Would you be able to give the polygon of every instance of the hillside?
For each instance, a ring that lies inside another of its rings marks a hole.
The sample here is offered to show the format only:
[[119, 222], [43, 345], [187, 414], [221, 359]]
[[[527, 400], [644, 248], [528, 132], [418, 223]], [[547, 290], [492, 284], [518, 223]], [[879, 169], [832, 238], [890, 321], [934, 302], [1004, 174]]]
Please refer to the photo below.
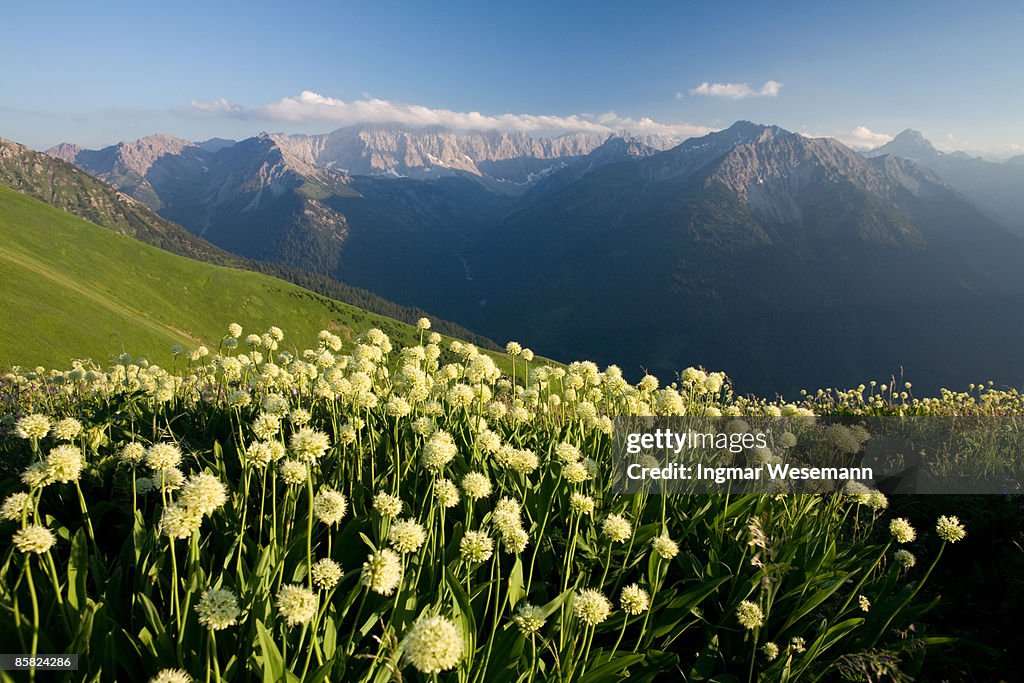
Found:
[[87, 222], [6, 187], [0, 186], [0, 289], [5, 292], [0, 314], [0, 366], [21, 365], [67, 366], [71, 359], [89, 357], [104, 363], [123, 351], [148, 357], [161, 364], [171, 363], [170, 346], [179, 343], [192, 348], [202, 343], [216, 350], [226, 321], [237, 321], [248, 332], [263, 332], [273, 324], [288, 329], [330, 329], [347, 341], [370, 327], [379, 327], [401, 344], [413, 342], [419, 335], [413, 327], [327, 298], [284, 281], [254, 272], [212, 265], [177, 256]]
[[[430, 314], [420, 308], [399, 305], [367, 290], [309, 271], [310, 258], [295, 257], [289, 265], [252, 260], [245, 254], [230, 253], [191, 233], [180, 225], [157, 214], [141, 202], [107, 184], [125, 178], [125, 173], [99, 175], [102, 182], [69, 162], [82, 154], [89, 159], [88, 153], [72, 145], [60, 145], [46, 155], [0, 137], [0, 183], [96, 224], [176, 254], [210, 263], [252, 270], [283, 279], [327, 297], [391, 318], [411, 324], [423, 316], [431, 317], [437, 331], [492, 349], [498, 348], [494, 342], [453, 323]], [[135, 152], [130, 154], [119, 144], [117, 158], [130, 160], [135, 173], [149, 171], [159, 159], [176, 167], [167, 172], [179, 176], [190, 162], [167, 152], [166, 147], [180, 152], [197, 151], [200, 147], [184, 145], [169, 136], [152, 136], [136, 142], [129, 148]], [[243, 214], [237, 225], [250, 243], [254, 241], [252, 216]], [[309, 190], [321, 177], [317, 177], [298, 181]], [[295, 248], [304, 254], [316, 251], [309, 243]], [[164, 148], [155, 144], [163, 140]]]

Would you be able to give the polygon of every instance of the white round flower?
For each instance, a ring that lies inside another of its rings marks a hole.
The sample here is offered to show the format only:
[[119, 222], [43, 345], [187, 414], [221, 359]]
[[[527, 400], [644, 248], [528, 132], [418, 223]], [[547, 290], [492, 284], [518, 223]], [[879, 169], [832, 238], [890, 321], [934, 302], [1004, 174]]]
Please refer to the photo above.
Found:
[[475, 563], [480, 563], [488, 561], [493, 556], [493, 550], [494, 542], [486, 533], [479, 531], [466, 531], [460, 542], [460, 554], [464, 562]]
[[601, 525], [604, 532], [613, 542], [622, 543], [629, 539], [632, 534], [632, 529], [630, 523], [622, 515], [612, 514], [607, 516]]
[[399, 552], [406, 553], [417, 551], [425, 542], [426, 536], [423, 526], [411, 518], [404, 520], [399, 520], [392, 523], [389, 531], [388, 538], [392, 546], [396, 548]]
[[75, 446], [64, 444], [53, 448], [48, 455], [46, 461], [46, 468], [49, 479], [55, 482], [66, 483], [78, 480], [84, 467], [84, 457], [80, 449]]
[[344, 517], [348, 508], [348, 502], [345, 496], [341, 493], [331, 489], [323, 489], [314, 497], [313, 512], [316, 518], [323, 523], [329, 525], [337, 525]]
[[333, 587], [340, 581], [344, 574], [341, 565], [329, 558], [325, 558], [314, 563], [310, 570], [313, 582], [322, 590], [328, 590]]
[[183, 458], [180, 450], [176, 444], [170, 443], [156, 443], [147, 448], [145, 459], [146, 464], [153, 470], [157, 471], [177, 467]]
[[404, 659], [410, 663], [420, 672], [426, 674], [436, 674], [456, 667], [464, 654], [465, 642], [459, 629], [451, 620], [440, 616], [421, 615], [408, 630], [400, 644]]
[[220, 630], [237, 623], [237, 620], [241, 613], [236, 596], [230, 590], [210, 588], [203, 592], [195, 608], [199, 623], [212, 630]]
[[278, 592], [276, 602], [279, 613], [289, 626], [293, 626], [308, 622], [315, 616], [319, 604], [318, 595], [302, 585], [291, 584], [282, 586]]
[[204, 472], [191, 475], [182, 486], [178, 496], [178, 503], [202, 515], [208, 515], [224, 505], [227, 500], [227, 493], [225, 487], [215, 475]]
[[600, 591], [591, 589], [583, 589], [576, 594], [573, 601], [573, 609], [575, 616], [588, 626], [595, 626], [606, 620], [612, 611], [612, 604]]
[[648, 610], [650, 606], [650, 595], [636, 583], [623, 587], [620, 599], [620, 603], [624, 612], [629, 615], [634, 616], [642, 613]]
[[52, 532], [46, 527], [39, 525], [30, 525], [15, 532], [12, 540], [15, 547], [22, 553], [28, 553], [41, 554], [46, 552], [56, 543], [56, 538]]
[[402, 580], [402, 567], [400, 558], [395, 552], [389, 549], [383, 549], [371, 554], [363, 565], [360, 580], [362, 584], [377, 593], [388, 596], [396, 591]]

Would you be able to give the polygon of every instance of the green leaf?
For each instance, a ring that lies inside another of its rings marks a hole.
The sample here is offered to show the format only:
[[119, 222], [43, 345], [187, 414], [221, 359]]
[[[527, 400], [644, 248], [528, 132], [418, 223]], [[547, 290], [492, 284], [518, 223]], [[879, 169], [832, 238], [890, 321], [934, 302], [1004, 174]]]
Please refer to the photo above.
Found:
[[285, 676], [285, 663], [280, 651], [272, 636], [261, 622], [256, 622], [257, 636], [263, 660], [263, 682], [270, 683], [281, 681]]
[[79, 528], [72, 540], [68, 566], [67, 599], [68, 603], [76, 612], [80, 610], [86, 594], [86, 581], [88, 572], [89, 558], [88, 543], [84, 528]]
[[509, 606], [514, 608], [522, 599], [526, 597], [522, 563], [521, 559], [518, 555], [508, 580], [508, 598]]
[[605, 681], [621, 678], [618, 674], [626, 669], [630, 666], [638, 663], [644, 659], [643, 655], [633, 653], [617, 657], [594, 668], [588, 671], [584, 676], [579, 679], [579, 683], [599, 683]]
[[456, 609], [453, 615], [456, 624], [460, 626], [463, 638], [467, 648], [466, 665], [467, 669], [472, 669], [473, 657], [476, 647], [476, 630], [475, 619], [470, 599], [458, 579], [449, 567], [444, 567], [444, 573], [445, 581], [454, 598]]

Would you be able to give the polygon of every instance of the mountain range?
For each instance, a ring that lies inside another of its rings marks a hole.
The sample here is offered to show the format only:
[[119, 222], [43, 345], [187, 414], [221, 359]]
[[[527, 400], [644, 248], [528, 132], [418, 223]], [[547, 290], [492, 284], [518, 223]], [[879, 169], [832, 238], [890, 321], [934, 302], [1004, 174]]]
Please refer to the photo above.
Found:
[[[804, 137], [776, 127], [739, 122], [728, 129], [682, 142], [652, 137], [573, 135], [553, 138], [379, 126], [346, 128], [321, 136], [262, 135], [237, 142], [191, 143], [160, 135], [91, 152], [65, 144], [50, 150], [226, 251], [291, 269], [341, 280], [405, 305], [422, 306], [495, 339], [517, 338], [561, 360], [587, 356], [603, 363], [618, 362], [632, 376], [644, 369], [665, 376], [694, 363], [728, 370], [741, 390], [791, 394], [801, 388], [845, 384], [905, 371], [920, 384], [964, 384], [993, 376], [1017, 385], [1024, 383], [1024, 362], [1016, 352], [1024, 338], [1024, 241], [1010, 230], [1014, 203], [971, 192], [953, 170], [979, 161], [935, 152], [907, 133], [864, 156], [831, 139]], [[1001, 174], [1024, 165], [994, 164]]]
[[[497, 348], [495, 343], [447, 320], [429, 314], [421, 308], [398, 305], [367, 290], [302, 269], [291, 269], [270, 261], [258, 261], [226, 251], [191, 233], [180, 225], [157, 214], [141, 202], [84, 172], [71, 163], [35, 151], [0, 137], [0, 183], [95, 224], [172, 253], [208, 263], [259, 272], [297, 284], [321, 295], [411, 324], [428, 314], [437, 330], [475, 343], [484, 348]], [[146, 168], [140, 153], [132, 156], [138, 168]], [[156, 141], [138, 146], [152, 150]], [[151, 152], [150, 165], [160, 155]]]
[[891, 141], [867, 153], [870, 157], [890, 155], [911, 159], [933, 170], [942, 180], [1000, 221], [1020, 234], [1024, 234], [1024, 155], [1014, 157], [1004, 162], [995, 162], [961, 152], [944, 153], [938, 150], [919, 132], [908, 129], [900, 133]]

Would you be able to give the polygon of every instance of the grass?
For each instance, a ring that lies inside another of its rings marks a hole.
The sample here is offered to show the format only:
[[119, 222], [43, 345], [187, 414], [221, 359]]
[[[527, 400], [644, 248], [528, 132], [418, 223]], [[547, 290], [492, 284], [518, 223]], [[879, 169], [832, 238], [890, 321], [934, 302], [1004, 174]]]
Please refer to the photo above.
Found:
[[[258, 273], [207, 264], [171, 254], [107, 230], [0, 185], [0, 288], [4, 292], [0, 315], [0, 366], [66, 366], [72, 358], [90, 358], [103, 363], [123, 352], [146, 356], [156, 363], [170, 363], [170, 347], [179, 343], [191, 348], [203, 343], [215, 348], [224, 334], [225, 321], [236, 321], [249, 332], [264, 332], [272, 323], [291, 329], [327, 329], [347, 340], [366, 330], [377, 326], [402, 345], [418, 342], [419, 333], [412, 326], [327, 298], [287, 282]], [[493, 354], [502, 369], [510, 367], [504, 354]]]

